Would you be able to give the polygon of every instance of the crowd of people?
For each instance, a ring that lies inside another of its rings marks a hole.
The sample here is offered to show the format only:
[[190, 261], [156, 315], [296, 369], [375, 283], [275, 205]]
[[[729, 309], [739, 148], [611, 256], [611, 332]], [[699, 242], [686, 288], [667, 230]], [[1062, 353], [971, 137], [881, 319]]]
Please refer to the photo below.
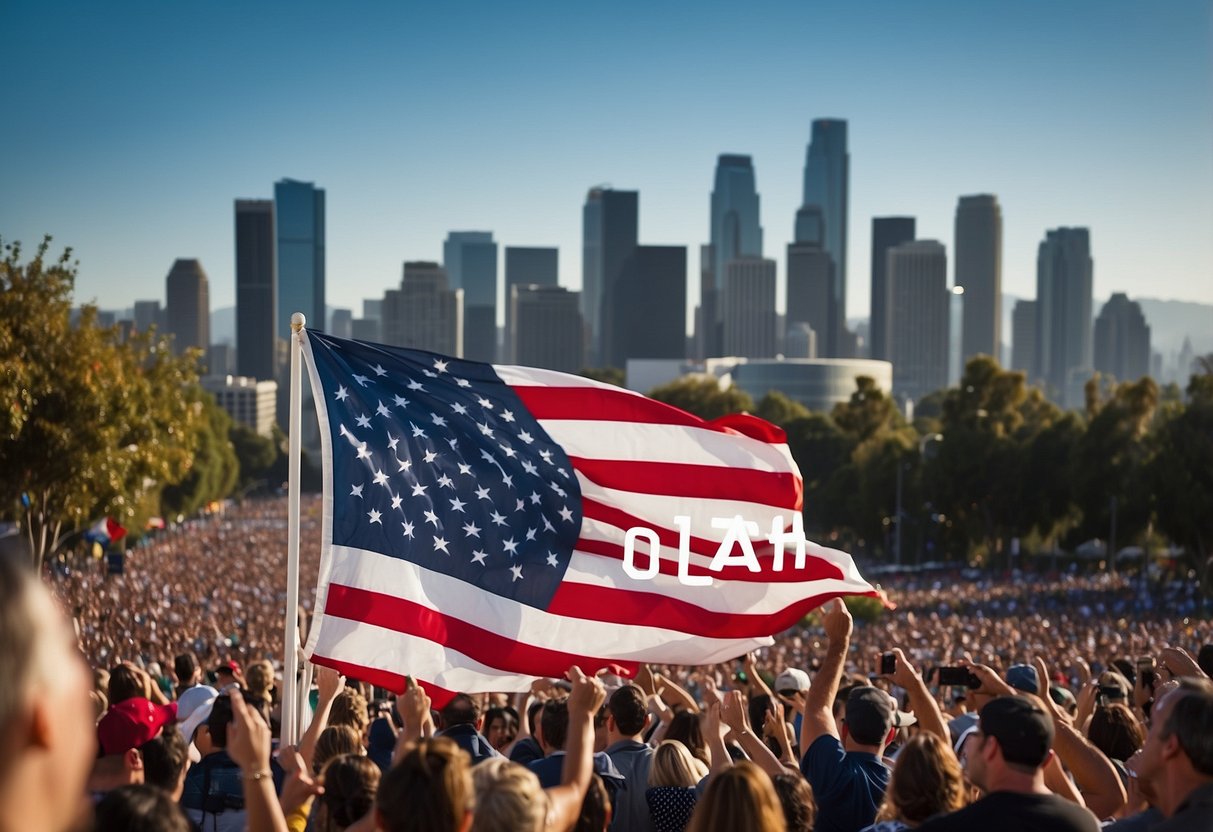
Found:
[[[1213, 629], [1190, 585], [1112, 574], [921, 575], [888, 590], [896, 608], [870, 621], [855, 621], [845, 604], [833, 601], [764, 650], [710, 668], [648, 666], [633, 680], [588, 675], [575, 667], [522, 693], [464, 694], [436, 703], [413, 681], [399, 697], [317, 668], [310, 723], [294, 746], [281, 742], [279, 689], [285, 587], [280, 587], [286, 532], [280, 501], [252, 501], [164, 534], [131, 552], [121, 575], [90, 562], [57, 561], [41, 583], [9, 557], [0, 557], [0, 740], [0, 827], [125, 829], [280, 830], [815, 830], [838, 832], [962, 829], [1135, 830], [1213, 829]], [[319, 503], [304, 508], [304, 538], [319, 536]]]

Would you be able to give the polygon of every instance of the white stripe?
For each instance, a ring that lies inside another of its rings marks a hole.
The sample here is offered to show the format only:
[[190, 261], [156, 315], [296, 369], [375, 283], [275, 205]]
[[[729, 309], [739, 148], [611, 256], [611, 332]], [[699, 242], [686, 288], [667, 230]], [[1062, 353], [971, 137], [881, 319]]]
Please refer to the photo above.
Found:
[[[831, 579], [779, 583], [714, 580], [712, 586], [686, 586], [674, 575], [658, 574], [651, 580], [635, 580], [623, 572], [623, 561], [576, 551], [565, 574], [565, 583], [576, 583], [653, 593], [661, 597], [681, 600], [712, 612], [763, 615], [776, 613], [801, 600], [827, 593], [853, 594], [871, 592], [871, 586], [862, 581]], [[640, 569], [648, 566], [647, 558], [641, 557], [636, 564]]]
[[786, 445], [773, 445], [748, 437], [701, 428], [685, 426], [613, 421], [543, 419], [539, 422], [552, 440], [561, 445], [568, 455], [593, 459], [706, 465], [774, 472], [799, 472], [788, 454]]
[[575, 375], [544, 369], [513, 365], [492, 365], [498, 376], [510, 387], [592, 387], [637, 396], [644, 398], [641, 394], [610, 384]]
[[[608, 623], [559, 616], [479, 589], [453, 577], [425, 569], [404, 560], [334, 544], [330, 558], [330, 583], [390, 595], [457, 617], [473, 625], [534, 646], [552, 650], [617, 659], [680, 664], [701, 664], [733, 657], [770, 642], [768, 638], [713, 639], [662, 628]], [[323, 629], [328, 618], [318, 609], [315, 630]], [[705, 596], [718, 595], [697, 590]], [[537, 565], [530, 569], [550, 568]]]

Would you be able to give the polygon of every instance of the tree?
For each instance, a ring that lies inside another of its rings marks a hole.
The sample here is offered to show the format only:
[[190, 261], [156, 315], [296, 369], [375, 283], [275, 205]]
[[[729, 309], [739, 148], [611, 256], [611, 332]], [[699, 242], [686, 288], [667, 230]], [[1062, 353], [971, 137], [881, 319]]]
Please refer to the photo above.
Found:
[[853, 444], [837, 427], [827, 415], [814, 412], [785, 426], [790, 451], [801, 472], [804, 488], [803, 497], [805, 527], [822, 534], [848, 524], [844, 509], [847, 487], [839, 474], [849, 462]]
[[798, 402], [794, 401], [781, 392], [772, 390], [761, 399], [756, 408], [755, 415], [774, 424], [785, 427], [797, 419], [806, 418], [809, 414], [808, 409]]
[[162, 493], [161, 513], [166, 516], [190, 515], [206, 504], [224, 498], [230, 494], [235, 486], [240, 472], [240, 464], [228, 435], [232, 425], [228, 414], [216, 404], [212, 396], [196, 386], [187, 392], [191, 407], [203, 416], [196, 422], [196, 448], [189, 471], [180, 482], [166, 487]]
[[1155, 453], [1147, 468], [1147, 481], [1155, 495], [1155, 509], [1158, 528], [1175, 543], [1184, 547], [1188, 558], [1197, 570], [1205, 595], [1213, 595], [1213, 492], [1213, 375], [1192, 375], [1187, 389], [1188, 403], [1182, 410], [1168, 415], [1155, 432]]
[[272, 467], [279, 453], [279, 445], [271, 438], [260, 435], [243, 424], [233, 423], [229, 429], [228, 436], [239, 464], [239, 474], [236, 486], [242, 491], [250, 488], [260, 481], [267, 481]]
[[709, 420], [736, 413], [751, 412], [755, 409], [753, 401], [749, 395], [735, 387], [722, 389], [715, 377], [687, 376], [653, 389], [648, 393], [649, 397], [687, 411], [704, 419]]
[[583, 377], [624, 388], [626, 379], [624, 371], [620, 369], [612, 367], [606, 367], [602, 368], [584, 368], [578, 373]]
[[5, 518], [19, 520], [39, 564], [60, 546], [68, 535], [107, 514], [130, 527], [135, 525], [137, 509], [148, 504], [148, 493], [180, 480], [189, 468], [197, 439], [196, 426], [201, 414], [193, 410], [180, 392], [197, 381], [192, 356], [174, 358], [164, 342], [144, 333], [123, 341], [116, 327], [98, 328], [95, 307], [85, 306], [75, 327], [70, 323], [71, 300], [76, 268], [68, 249], [56, 260], [48, 260], [49, 236], [29, 262], [23, 262], [20, 243], [4, 244], [0, 272], [0, 397], [6, 404], [0, 437], [0, 510]]

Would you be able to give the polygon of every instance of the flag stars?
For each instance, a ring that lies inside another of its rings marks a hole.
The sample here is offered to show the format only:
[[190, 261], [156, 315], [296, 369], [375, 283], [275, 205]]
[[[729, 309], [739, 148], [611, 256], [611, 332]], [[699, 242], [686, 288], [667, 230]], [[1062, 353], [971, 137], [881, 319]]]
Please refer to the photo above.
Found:
[[359, 416], [356, 420], [359, 427], [368, 428], [370, 427], [370, 421], [369, 417], [364, 414]]
[[482, 565], [486, 565], [487, 552], [480, 550], [473, 550], [472, 563], [478, 563]]
[[555, 528], [548, 519], [545, 514], [542, 519], [545, 530], [549, 532], [555, 532]]
[[442, 551], [449, 556], [450, 554], [448, 547], [448, 542], [443, 538], [436, 535], [433, 539], [434, 551]]
[[437, 460], [438, 454], [431, 450], [424, 453], [424, 462], [428, 464], [433, 463], [436, 458]]
[[477, 487], [476, 492], [477, 498], [483, 500], [491, 500], [488, 487]]
[[503, 473], [503, 482], [508, 488], [513, 488], [512, 475], [506, 474]]
[[477, 396], [477, 402], [481, 407], [489, 410], [493, 409], [494, 405], [492, 401], [482, 396]]
[[451, 509], [453, 511], [457, 511], [465, 514], [465, 507], [466, 503], [458, 498], [450, 499]]
[[423, 385], [415, 379], [411, 379], [407, 385], [408, 389], [415, 391], [424, 391]]
[[425, 518], [425, 522], [433, 524], [436, 529], [439, 525], [437, 515], [432, 511], [428, 511], [423, 512]]
[[573, 515], [571, 510], [567, 506], [563, 506], [559, 512], [561, 519], [568, 522], [573, 522]]
[[511, 537], [503, 541], [502, 545], [506, 552], [512, 557], [516, 556], [517, 554], [518, 543]]
[[549, 486], [552, 490], [555, 493], [562, 498], [566, 497], [566, 493], [564, 489], [558, 485], [554, 483], [550, 483]]
[[399, 441], [399, 437], [394, 437], [389, 432], [388, 436], [389, 438], [388, 445], [389, 447], [394, 453], [397, 449]]
[[433, 367], [438, 373], [446, 373], [447, 371], [448, 362], [437, 358], [434, 362]]
[[360, 386], [365, 388], [370, 379], [366, 376], [355, 374], [353, 378]]
[[541, 495], [537, 492], [533, 492], [530, 496], [531, 503], [535, 505], [540, 504], [541, 500]]
[[402, 534], [407, 538], [412, 539], [414, 536], [414, 525], [410, 522], [402, 522], [403, 529]]
[[363, 484], [355, 485], [352, 486], [350, 496], [363, 497]]
[[454, 485], [452, 480], [444, 473], [437, 481], [440, 487], [449, 488], [454, 489]]
[[507, 422], [513, 423], [515, 420], [514, 414], [509, 410], [504, 410], [502, 413], [502, 419]]
[[418, 427], [415, 423], [410, 422], [410, 426], [412, 433], [412, 438], [428, 438], [428, 437], [422, 428]]
[[394, 495], [391, 501], [391, 505], [392, 509], [399, 509], [401, 506], [403, 498], [399, 495]]
[[336, 391], [335, 396], [336, 400], [344, 402], [348, 397], [348, 389], [344, 386], [339, 386], [338, 390]]
[[437, 426], [441, 427], [445, 427], [447, 423], [446, 419], [436, 414], [432, 416], [432, 422]]
[[468, 411], [466, 407], [462, 404], [458, 402], [452, 403], [452, 409], [456, 414], [461, 415], [466, 415]]
[[536, 538], [537, 528], [528, 528], [526, 534], [526, 541], [534, 541]]
[[458, 463], [459, 474], [463, 475], [474, 476], [472, 472], [471, 466], [465, 463]]
[[422, 373], [429, 378], [437, 378], [437, 374], [428, 369], [422, 369]]
[[549, 450], [540, 451], [540, 455], [547, 464], [552, 464], [552, 452]]
[[387, 371], [379, 364], [378, 364], [372, 368], [377, 377], [381, 377], [387, 374]]
[[470, 382], [463, 378], [457, 378], [456, 382], [458, 386], [463, 388], [467, 388], [471, 386]]
[[412, 496], [424, 496], [428, 486], [422, 485], [418, 483], [413, 486], [412, 492]]
[[506, 517], [495, 510], [491, 512], [490, 518], [493, 525], [506, 526], [507, 524]]
[[397, 458], [396, 460], [398, 464], [398, 474], [409, 470], [412, 464], [410, 459], [403, 460], [403, 461]]
[[532, 463], [528, 460], [522, 460], [522, 466], [527, 473], [533, 475], [537, 475], [538, 471], [537, 467]]
[[519, 437], [520, 440], [527, 444], [532, 444], [534, 441], [533, 437], [528, 433], [530, 432], [523, 430], [525, 431], [520, 432]]
[[404, 408], [408, 406], [410, 401], [397, 394], [393, 397], [395, 406], [400, 408]]
[[482, 434], [489, 438], [493, 438], [493, 432], [486, 421], [486, 423], [477, 423], [478, 428]]
[[510, 582], [515, 582], [523, 578], [522, 573], [522, 569], [520, 565], [516, 565], [509, 568], [513, 576]]
[[467, 523], [462, 527], [466, 537], [474, 537], [479, 538], [480, 536], [481, 529], [473, 523]]
[[390, 410], [379, 400], [376, 412], [379, 415], [386, 417], [390, 417]]
[[518, 454], [510, 447], [504, 444], [499, 446], [507, 457], [512, 459]]
[[388, 478], [387, 474], [380, 470], [376, 469], [374, 476], [375, 484], [387, 487], [388, 482]]
[[368, 517], [371, 524], [378, 524], [382, 525], [381, 518], [381, 513], [375, 509], [371, 509], [368, 513]]
[[361, 442], [357, 450], [357, 459], [369, 459], [371, 455], [366, 442]]
[[555, 553], [549, 552], [547, 556], [547, 564], [552, 567], [558, 567], [559, 564], [558, 559]]
[[515, 511], [520, 512], [525, 510], [525, 501], [521, 499], [516, 499], [516, 506]]

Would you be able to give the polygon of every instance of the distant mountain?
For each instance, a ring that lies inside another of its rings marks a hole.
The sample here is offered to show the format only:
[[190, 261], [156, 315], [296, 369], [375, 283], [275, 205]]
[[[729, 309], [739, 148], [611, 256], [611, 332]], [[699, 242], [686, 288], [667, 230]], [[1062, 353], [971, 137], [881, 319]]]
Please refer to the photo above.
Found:
[[[1151, 328], [1151, 344], [1153, 350], [1162, 354], [1166, 362], [1181, 350], [1185, 337], [1190, 338], [1195, 355], [1213, 353], [1213, 305], [1193, 302], [1130, 297], [1140, 304], [1147, 322]], [[1022, 298], [1008, 294], [1003, 294], [1003, 338], [1009, 343], [1011, 339], [1011, 317], [1015, 303]], [[1097, 299], [1094, 305], [1094, 315], [1098, 315], [1107, 299]]]

